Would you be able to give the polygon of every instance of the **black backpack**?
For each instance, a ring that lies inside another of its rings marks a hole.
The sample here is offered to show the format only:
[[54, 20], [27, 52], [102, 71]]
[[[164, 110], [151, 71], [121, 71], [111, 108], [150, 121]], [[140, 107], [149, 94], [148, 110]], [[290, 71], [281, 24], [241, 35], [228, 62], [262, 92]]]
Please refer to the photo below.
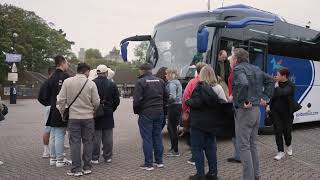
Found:
[[2, 113], [1, 111], [2, 115], [4, 115], [4, 116], [8, 114], [8, 107], [4, 104], [2, 104], [3, 108]]

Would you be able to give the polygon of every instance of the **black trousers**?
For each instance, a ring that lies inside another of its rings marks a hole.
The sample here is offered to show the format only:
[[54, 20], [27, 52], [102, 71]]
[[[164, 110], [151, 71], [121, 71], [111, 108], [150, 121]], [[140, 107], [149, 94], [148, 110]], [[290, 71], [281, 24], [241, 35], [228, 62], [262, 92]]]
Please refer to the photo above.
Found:
[[180, 104], [171, 104], [173, 105], [169, 105], [168, 110], [168, 124], [167, 128], [169, 133], [171, 144], [171, 149], [172, 149], [176, 152], [178, 152], [178, 132], [177, 127], [179, 123], [181, 116], [182, 109], [182, 105]]
[[283, 137], [286, 145], [286, 146], [290, 146], [292, 141], [292, 130], [293, 118], [294, 118], [292, 114], [283, 112], [282, 113], [276, 112], [272, 112], [272, 116], [274, 127], [275, 136], [277, 147], [279, 152], [284, 152], [284, 148]]

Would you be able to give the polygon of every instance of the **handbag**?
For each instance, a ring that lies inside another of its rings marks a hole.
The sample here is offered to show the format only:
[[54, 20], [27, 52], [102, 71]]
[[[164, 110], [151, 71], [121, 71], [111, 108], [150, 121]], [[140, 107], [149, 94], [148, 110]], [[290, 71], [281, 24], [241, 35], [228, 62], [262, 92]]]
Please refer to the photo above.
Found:
[[298, 111], [302, 108], [302, 106], [292, 98], [289, 98], [290, 112], [291, 113], [293, 114], [294, 113]]
[[85, 83], [82, 87], [78, 94], [77, 95], [71, 103], [65, 110], [62, 117], [62, 121], [64, 122], [68, 122], [69, 118], [69, 110], [73, 103], [74, 103], [81, 93], [88, 81], [88, 78]]
[[[104, 105], [106, 97], [105, 96], [105, 87], [104, 85], [103, 94], [103, 98], [100, 102], [100, 104], [97, 109], [95, 113], [95, 118], [100, 118], [104, 117], [105, 113], [104, 112]], [[107, 87], [109, 86], [109, 82], [107, 80]]]
[[8, 114], [8, 107], [4, 104], [2, 104], [3, 108], [2, 112], [0, 113], [4, 116]]

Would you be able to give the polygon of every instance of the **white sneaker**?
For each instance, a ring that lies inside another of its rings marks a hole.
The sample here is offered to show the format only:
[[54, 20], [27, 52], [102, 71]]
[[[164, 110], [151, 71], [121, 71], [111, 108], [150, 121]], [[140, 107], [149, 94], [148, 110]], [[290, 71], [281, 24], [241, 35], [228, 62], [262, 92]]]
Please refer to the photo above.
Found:
[[279, 161], [280, 160], [285, 157], [285, 153], [283, 152], [278, 152], [276, 156], [275, 155], [274, 159]]
[[51, 158], [49, 162], [50, 162], [50, 166], [55, 166], [57, 161], [58, 160], [54, 159]]
[[111, 157], [109, 160], [108, 158], [105, 162], [107, 163], [111, 163], [112, 161]]
[[48, 151], [44, 151], [42, 157], [43, 158], [49, 158], [50, 157], [50, 153]]
[[84, 175], [88, 175], [92, 173], [92, 171], [90, 170], [84, 170], [82, 171]]
[[3, 165], [4, 164], [1, 160], [0, 163], [0, 165]]
[[153, 171], [154, 169], [154, 167], [148, 167], [144, 165], [143, 165], [139, 167], [141, 168], [140, 169], [148, 171]]
[[84, 175], [83, 172], [77, 172], [75, 173], [71, 172], [67, 172], [67, 175], [70, 176], [79, 177]]
[[160, 164], [154, 163], [154, 167], [155, 166], [158, 168], [164, 168], [164, 164]]
[[71, 166], [72, 165], [72, 161], [65, 159], [62, 161], [57, 161], [56, 163], [56, 167], [60, 168], [63, 167]]
[[287, 147], [287, 154], [290, 156], [294, 155], [293, 154], [293, 150], [291, 145]]
[[97, 160], [91, 160], [91, 164], [99, 164], [99, 161]]

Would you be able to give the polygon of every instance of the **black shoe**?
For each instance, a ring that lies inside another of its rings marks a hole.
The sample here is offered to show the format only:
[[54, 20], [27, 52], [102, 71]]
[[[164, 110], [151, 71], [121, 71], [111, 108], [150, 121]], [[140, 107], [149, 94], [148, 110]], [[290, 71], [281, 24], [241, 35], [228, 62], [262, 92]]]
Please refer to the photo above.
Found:
[[190, 175], [189, 180], [206, 180], [206, 176], [201, 176], [193, 175], [195, 176], [191, 176]]
[[228, 157], [227, 162], [234, 163], [241, 163], [241, 161], [239, 160], [237, 160], [233, 158], [229, 158]]
[[208, 174], [204, 177], [206, 177], [206, 180], [218, 180], [218, 176], [216, 175], [212, 175]]

